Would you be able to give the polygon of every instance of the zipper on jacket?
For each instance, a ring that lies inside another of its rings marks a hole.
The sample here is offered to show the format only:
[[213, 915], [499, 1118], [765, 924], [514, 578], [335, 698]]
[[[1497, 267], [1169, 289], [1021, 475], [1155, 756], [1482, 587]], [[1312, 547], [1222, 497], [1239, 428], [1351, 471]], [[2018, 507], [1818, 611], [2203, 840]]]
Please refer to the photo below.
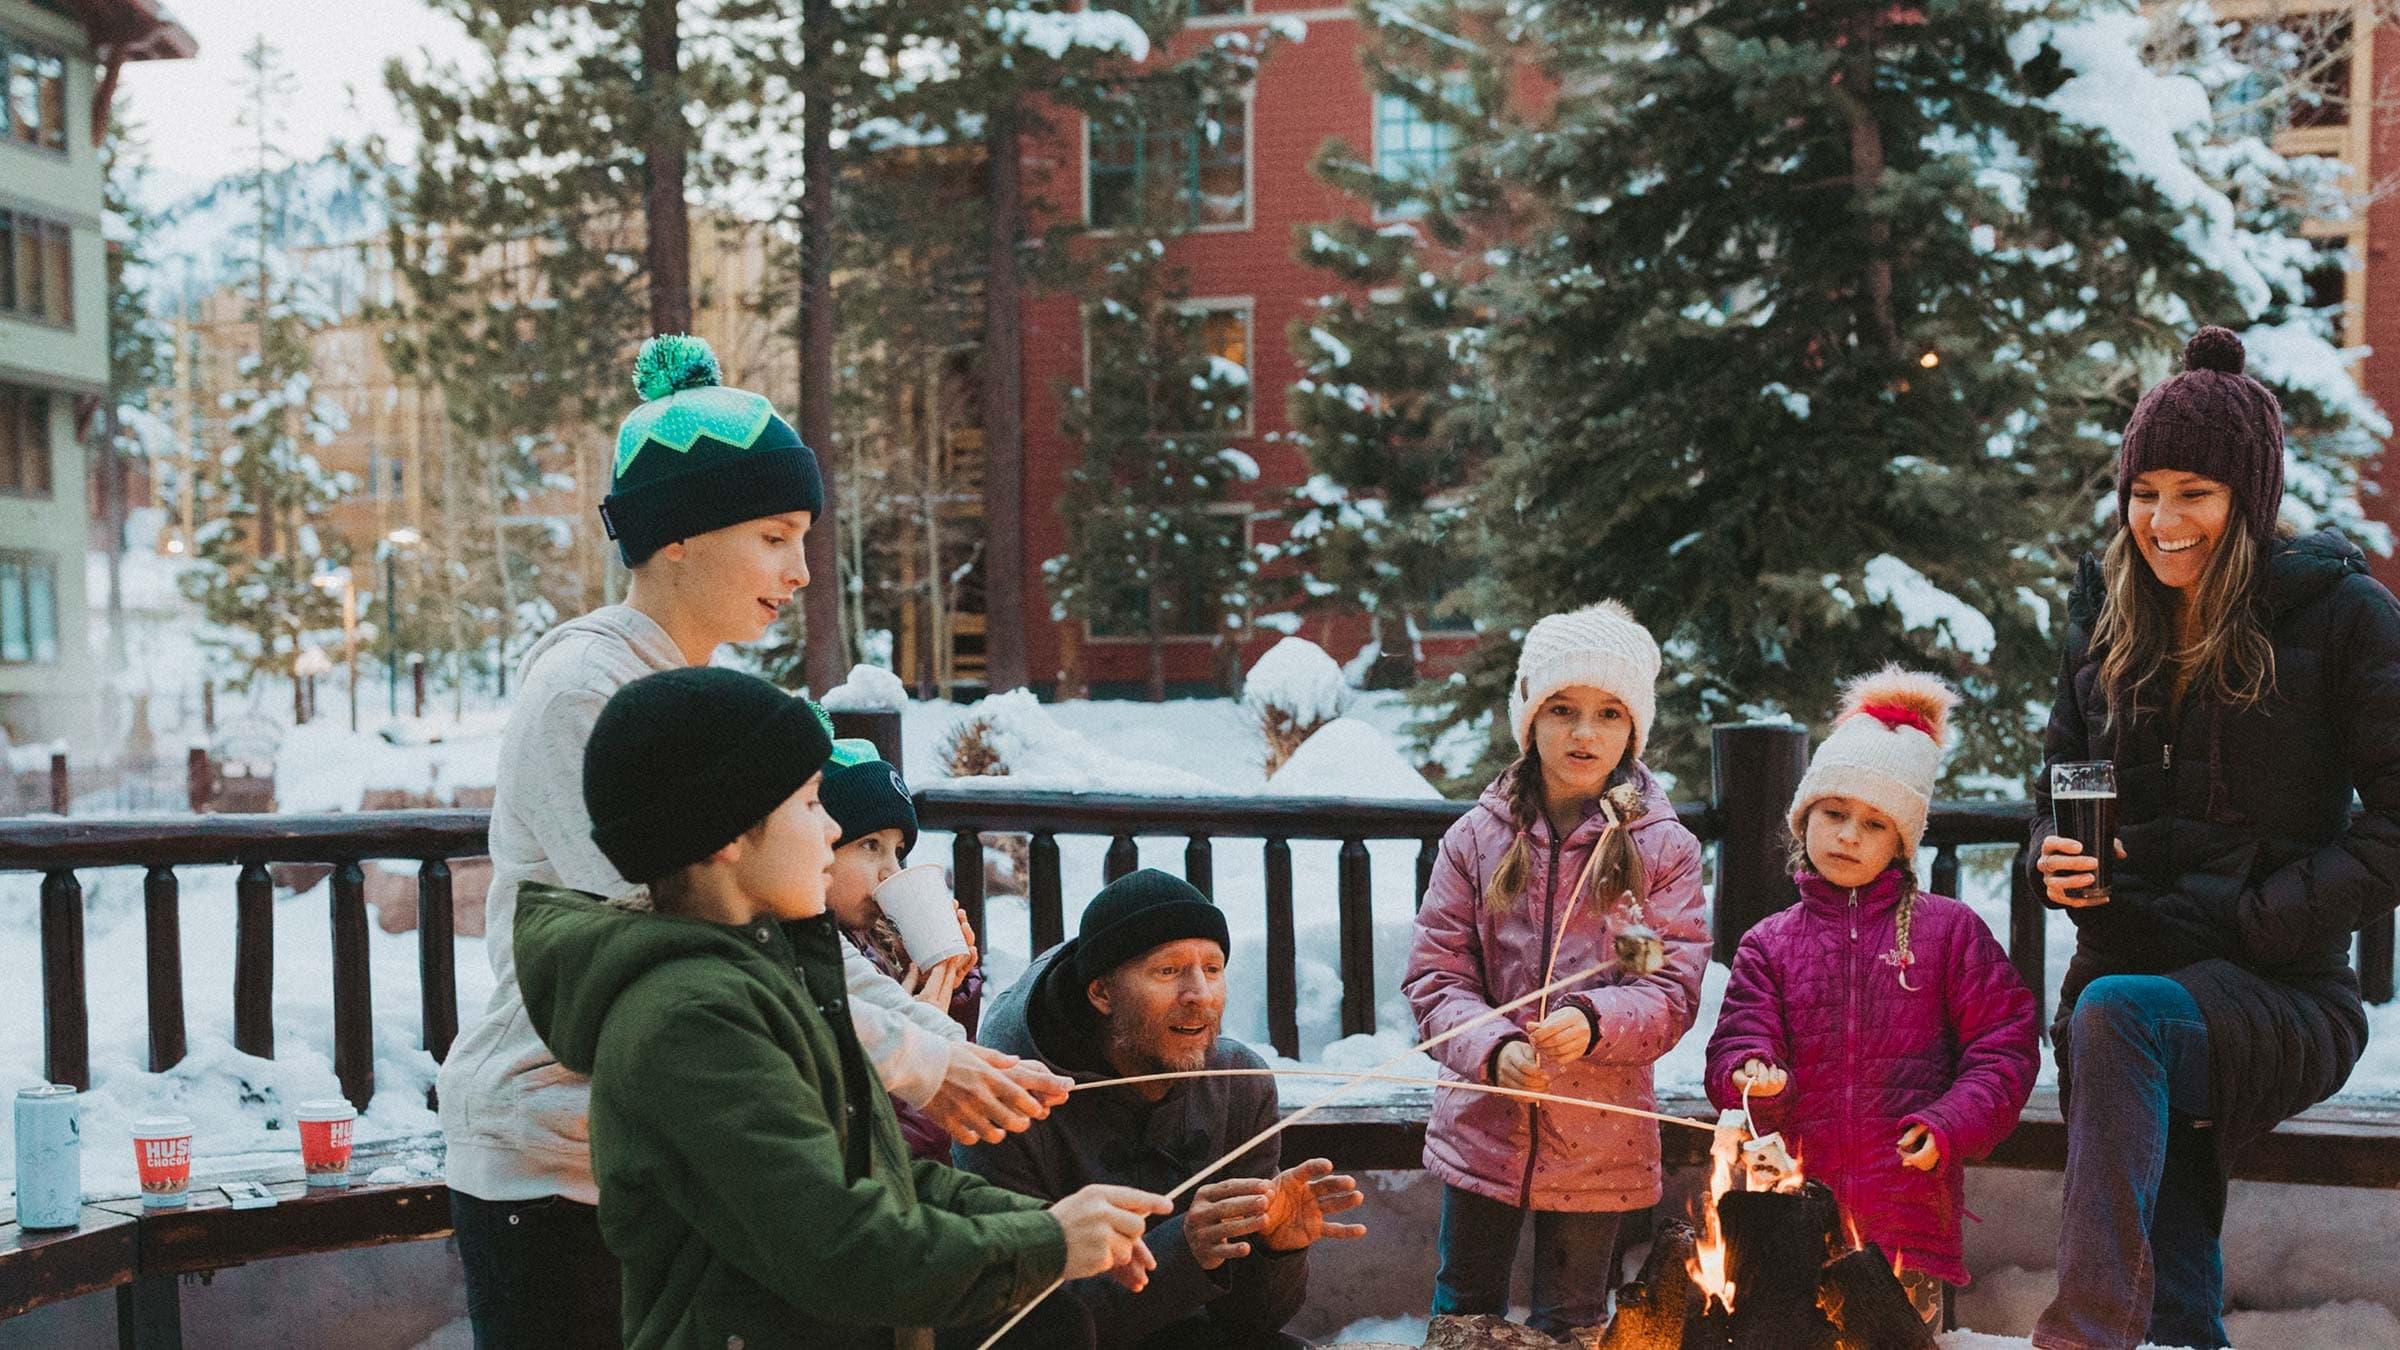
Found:
[[2172, 743], [2164, 743], [2162, 747], [2162, 770], [2171, 771], [2174, 747]]
[[[1857, 888], [1850, 888], [1848, 902], [1850, 944], [1846, 950], [1844, 978], [1845, 1028], [1843, 1046], [1845, 1062], [1854, 1066], [1858, 1061], [1857, 1030], [1857, 1001], [1860, 982], [1858, 968], [1858, 936], [1859, 897]], [[1845, 1097], [1841, 1128], [1846, 1136], [1850, 1122], [1856, 1119], [1856, 1087], [1857, 1073], [1845, 1073]], [[1848, 1141], [1845, 1137], [1843, 1151], [1835, 1156], [1847, 1156]]]
[[[1542, 938], [1540, 952], [1543, 970], [1551, 968], [1551, 947], [1555, 898], [1555, 883], [1559, 875], [1563, 840], [1558, 837], [1554, 827], [1550, 855], [1549, 873], [1545, 880]], [[1536, 1170], [1541, 1107], [1539, 1103], [1528, 1102], [1528, 1151], [1520, 1189], [1519, 1209], [1529, 1209]]]

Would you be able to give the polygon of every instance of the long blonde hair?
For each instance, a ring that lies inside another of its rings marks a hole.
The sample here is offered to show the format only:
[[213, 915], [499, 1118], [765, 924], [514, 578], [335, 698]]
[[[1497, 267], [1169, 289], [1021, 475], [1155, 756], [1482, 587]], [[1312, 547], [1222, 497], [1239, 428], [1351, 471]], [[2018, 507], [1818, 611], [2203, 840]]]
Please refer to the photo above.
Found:
[[2107, 727], [2117, 728], [2120, 711], [2129, 714], [2145, 696], [2157, 697], [2162, 680], [2168, 683], [2162, 706], [2194, 692], [2234, 709], [2254, 705], [2272, 692], [2276, 674], [2274, 651], [2261, 614], [2267, 542], [2254, 539], [2242, 515], [2236, 512], [2186, 602], [2195, 608], [2197, 637], [2189, 646], [2178, 645], [2174, 594], [2159, 582], [2139, 554], [2130, 529], [2120, 529], [2108, 545], [2102, 562], [2106, 596], [2090, 642], [2100, 656], [2100, 679], [2107, 696]]
[[[1642, 814], [1638, 802], [1629, 810], [1611, 802], [1610, 795], [1627, 796], [1618, 790], [1631, 784], [1632, 757], [1629, 747], [1625, 760], [1610, 777], [1610, 792], [1603, 797], [1603, 809], [1615, 818], [1593, 847], [1576, 885], [1584, 907], [1602, 913], [1621, 896], [1630, 896], [1638, 907], [1648, 899], [1646, 871], [1632, 837], [1632, 822]], [[1530, 879], [1532, 868], [1531, 831], [1543, 811], [1544, 793], [1538, 749], [1530, 743], [1505, 775], [1509, 785], [1510, 822], [1515, 831], [1511, 844], [1486, 886], [1481, 900], [1488, 909], [1503, 914], [1513, 911]]]

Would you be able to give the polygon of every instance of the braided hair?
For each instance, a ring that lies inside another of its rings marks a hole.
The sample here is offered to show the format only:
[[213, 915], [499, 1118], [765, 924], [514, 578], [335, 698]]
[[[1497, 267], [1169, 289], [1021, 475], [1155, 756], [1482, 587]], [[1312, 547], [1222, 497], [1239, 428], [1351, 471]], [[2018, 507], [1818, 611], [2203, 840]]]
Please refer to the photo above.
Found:
[[[1637, 795], [1633, 791], [1631, 750], [1610, 777], [1602, 808], [1612, 814], [1612, 824], [1595, 844], [1576, 884], [1586, 909], [1606, 910], [1620, 897], [1631, 897], [1637, 915], [1648, 898], [1647, 874], [1629, 828], [1642, 812]], [[1482, 902], [1491, 912], [1505, 914], [1514, 910], [1532, 876], [1531, 831], [1542, 815], [1544, 792], [1538, 748], [1530, 744], [1504, 776], [1507, 782], [1513, 840], [1483, 891]], [[1629, 807], [1618, 799], [1631, 799]]]

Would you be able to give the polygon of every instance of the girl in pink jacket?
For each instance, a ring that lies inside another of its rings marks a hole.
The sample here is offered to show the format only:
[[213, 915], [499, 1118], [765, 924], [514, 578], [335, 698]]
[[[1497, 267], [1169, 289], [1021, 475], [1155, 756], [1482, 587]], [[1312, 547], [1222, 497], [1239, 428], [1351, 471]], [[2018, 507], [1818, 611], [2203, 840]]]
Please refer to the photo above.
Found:
[[[1437, 1046], [1443, 1077], [1654, 1109], [1652, 1067], [1693, 1025], [1708, 947], [1698, 845], [1639, 758], [1653, 717], [1659, 648], [1623, 607], [1608, 603], [1542, 619], [1528, 634], [1511, 691], [1511, 718], [1521, 757], [1445, 835], [1417, 922], [1404, 985], [1424, 1036], [1442, 1033], [1567, 974], [1606, 961], [1603, 972]], [[1433, 1312], [1438, 1317], [1504, 1313], [1525, 1213], [1533, 1213], [1532, 1327], [1560, 1337], [1604, 1324], [1616, 1230], [1622, 1213], [1655, 1205], [1661, 1192], [1658, 1126], [1636, 1118], [1476, 1092], [1437, 1091], [1424, 1163], [1445, 1185]]]
[[1709, 1055], [1707, 1091], [1719, 1108], [1740, 1106], [1745, 1084], [1757, 1131], [1782, 1131], [1807, 1176], [1829, 1183], [1860, 1236], [1903, 1265], [1902, 1282], [1929, 1323], [1940, 1317], [1944, 1284], [1966, 1284], [1961, 1237], [1964, 1163], [1983, 1157], [2013, 1130], [2039, 1070], [2035, 1002], [1980, 916], [1958, 900], [1919, 891], [1913, 871], [1956, 694], [1935, 677], [1888, 668], [1851, 684], [1833, 730], [1811, 761], [1790, 809], [1801, 901], [1759, 923], [1741, 940]]

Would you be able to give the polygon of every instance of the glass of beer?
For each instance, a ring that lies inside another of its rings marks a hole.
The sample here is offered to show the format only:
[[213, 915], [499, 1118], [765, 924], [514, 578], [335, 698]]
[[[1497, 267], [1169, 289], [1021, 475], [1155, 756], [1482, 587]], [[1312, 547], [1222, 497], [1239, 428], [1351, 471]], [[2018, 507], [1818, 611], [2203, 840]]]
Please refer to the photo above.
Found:
[[2114, 815], [2117, 792], [2113, 761], [2062, 762], [2052, 767], [2052, 800], [2058, 835], [2078, 842], [2084, 854], [2097, 860], [2098, 867], [2090, 883], [2074, 893], [2089, 900], [2109, 898], [2115, 847]]

